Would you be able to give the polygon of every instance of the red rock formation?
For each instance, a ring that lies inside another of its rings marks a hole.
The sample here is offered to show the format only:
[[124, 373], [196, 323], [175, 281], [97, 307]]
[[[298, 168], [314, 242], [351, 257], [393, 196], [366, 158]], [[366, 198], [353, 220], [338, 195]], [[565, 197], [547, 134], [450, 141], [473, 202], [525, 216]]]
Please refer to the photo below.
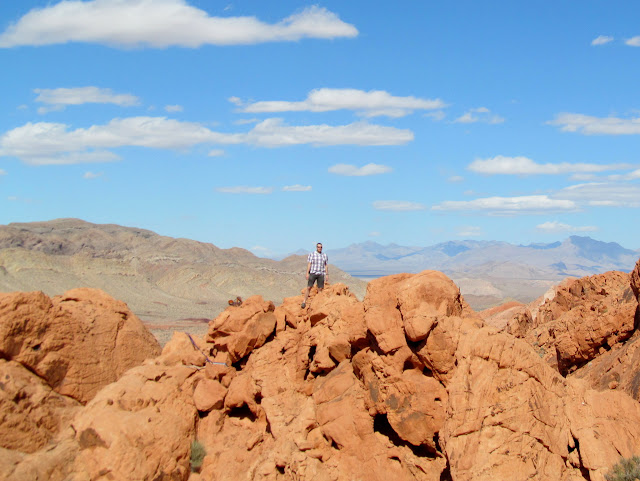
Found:
[[83, 403], [89, 401], [100, 388], [114, 381], [128, 369], [141, 363], [144, 359], [154, 357], [161, 351], [155, 339], [125, 304], [96, 289], [74, 289], [60, 296], [50, 298], [40, 292], [0, 294], [0, 358], [17, 361], [42, 378], [58, 393], [69, 396]]
[[245, 301], [235, 309], [227, 309], [215, 320], [211, 323], [206, 341], [214, 343], [217, 350], [228, 353], [229, 358], [232, 363], [242, 359], [254, 349], [260, 347], [274, 331], [276, 326], [275, 306], [269, 301], [264, 301], [261, 296], [252, 296]]
[[[613, 271], [603, 274], [577, 279], [568, 280], [557, 286], [540, 299], [523, 308], [513, 311], [513, 317], [506, 324], [504, 330], [529, 342], [546, 361], [565, 375], [590, 361], [616, 344], [629, 338], [635, 330], [634, 314], [638, 305], [629, 286], [630, 275], [622, 272]], [[488, 313], [488, 322], [494, 322], [492, 314]]]
[[[595, 389], [602, 390], [617, 389], [625, 392], [640, 402], [640, 334], [637, 330], [627, 342], [614, 345], [610, 351], [602, 354], [580, 369], [575, 372], [574, 376], [587, 381]], [[640, 262], [639, 260], [630, 276], [630, 286], [636, 298], [640, 297]], [[640, 306], [635, 310], [635, 326], [640, 325]]]
[[[277, 308], [259, 298], [249, 299], [239, 307], [230, 307], [215, 320], [206, 339], [194, 339], [196, 347], [185, 336], [175, 335], [158, 357], [128, 371], [115, 382], [102, 388], [86, 406], [79, 408], [49, 446], [27, 455], [12, 449], [0, 450], [0, 477], [8, 479], [64, 479], [285, 480], [438, 480], [475, 481], [511, 479], [604, 481], [604, 473], [622, 457], [640, 452], [640, 404], [621, 391], [591, 391], [582, 380], [562, 377], [523, 340], [488, 326], [467, 307], [454, 284], [441, 273], [427, 271], [417, 275], [397, 275], [371, 282], [364, 302], [359, 302], [344, 285], [333, 285], [310, 298], [307, 309], [300, 309], [301, 296], [290, 298]], [[200, 473], [189, 473], [189, 450], [195, 438], [207, 449]]]
[[510, 301], [503, 304], [477, 312], [478, 316], [484, 320], [489, 325], [501, 330], [512, 333], [518, 337], [516, 333], [507, 330], [510, 321], [515, 317], [526, 310], [527, 306], [519, 301]]
[[[240, 375], [233, 380], [229, 392], [239, 383], [233, 403], [225, 402], [225, 407], [197, 429], [208, 450], [201, 476], [205, 480], [226, 469], [230, 480], [241, 476], [246, 466], [257, 480], [278, 477], [309, 479], [351, 479], [357, 477], [376, 479], [441, 479], [450, 475], [455, 480], [514, 479], [581, 479], [587, 471], [592, 480], [604, 480], [603, 473], [618, 460], [619, 452], [628, 456], [640, 447], [640, 429], [628, 420], [640, 420], [640, 406], [622, 393], [596, 394], [579, 382], [566, 380], [544, 363], [528, 343], [485, 326], [466, 309], [454, 285], [438, 272], [413, 276], [394, 276], [371, 283], [362, 308], [334, 286], [313, 298], [306, 317], [297, 320], [297, 329], [281, 330], [271, 342], [251, 353]], [[326, 348], [334, 338], [349, 339], [351, 354], [336, 360]], [[366, 333], [362, 330], [360, 318], [366, 321]], [[613, 413], [605, 404], [617, 407]]]
[[588, 382], [593, 389], [604, 391], [616, 389], [624, 392], [640, 402], [640, 333], [636, 332], [627, 342], [615, 345], [611, 350], [600, 355], [573, 373], [571, 376]]
[[27, 455], [18, 451], [0, 450], [0, 478], [10, 480], [44, 479], [52, 481], [83, 479], [97, 480], [108, 479], [167, 479], [186, 480], [189, 474], [189, 453], [191, 442], [194, 437], [197, 414], [192, 397], [196, 371], [192, 368], [181, 365], [167, 366], [161, 363], [153, 362], [131, 369], [116, 382], [105, 387], [83, 408], [79, 409], [66, 428], [57, 435], [54, 442], [39, 451]]
[[541, 306], [538, 316], [538, 327], [527, 334], [527, 340], [539, 349], [540, 353], [552, 364], [556, 363], [560, 373], [565, 374], [593, 359], [617, 343], [628, 339], [635, 331], [634, 316], [638, 304], [629, 287], [629, 274], [613, 271], [604, 274], [575, 280], [566, 287], [559, 289], [555, 298]]
[[639, 260], [631, 274], [631, 279], [630, 284], [634, 294], [640, 304], [640, 260]]
[[54, 392], [48, 384], [32, 373], [19, 363], [14, 361], [7, 361], [0, 359], [0, 447], [7, 449], [29, 453], [37, 451], [55, 438], [62, 426], [67, 425], [81, 405], [77, 401]]

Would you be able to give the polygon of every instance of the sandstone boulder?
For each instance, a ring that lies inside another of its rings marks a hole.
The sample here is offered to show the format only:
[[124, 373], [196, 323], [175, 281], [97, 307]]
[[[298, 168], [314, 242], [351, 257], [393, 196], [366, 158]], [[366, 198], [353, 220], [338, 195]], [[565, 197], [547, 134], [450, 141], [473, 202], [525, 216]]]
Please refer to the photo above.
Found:
[[90, 479], [100, 479], [108, 474], [114, 479], [186, 479], [189, 472], [189, 454], [191, 443], [195, 438], [195, 427], [197, 411], [193, 401], [193, 386], [196, 370], [180, 365], [169, 367], [162, 365], [148, 364], [131, 369], [119, 381], [104, 388], [93, 399], [73, 420], [74, 439], [80, 451], [74, 462], [73, 471], [88, 473]]
[[392, 352], [406, 345], [406, 338], [415, 343], [425, 339], [440, 320], [450, 316], [470, 315], [472, 311], [464, 301], [459, 290], [452, 281], [438, 271], [425, 271], [417, 275], [401, 274], [375, 279], [369, 283], [364, 301], [366, 326], [376, 340], [379, 348], [385, 353]]
[[638, 302], [633, 296], [629, 284], [630, 277], [627, 273], [613, 271], [600, 275], [592, 276], [573, 281], [567, 286], [559, 290], [555, 298], [541, 306], [538, 316], [538, 327], [527, 334], [526, 340], [540, 351], [541, 355], [564, 375], [594, 358], [609, 349], [615, 344], [629, 338], [635, 330], [634, 317]]
[[635, 296], [638, 302], [640, 303], [640, 261], [639, 259], [635, 266], [635, 267], [631, 273], [630, 285]]
[[160, 347], [155, 339], [125, 304], [96, 289], [74, 289], [60, 296], [50, 298], [40, 292], [0, 294], [0, 357], [18, 362], [40, 376], [58, 393], [69, 396], [83, 403], [89, 401], [100, 388], [116, 380], [128, 369], [160, 354]]
[[500, 326], [497, 325], [498, 315], [490, 311], [483, 313], [487, 321], [504, 331], [525, 339], [545, 360], [562, 374], [566, 375], [608, 350], [617, 343], [625, 341], [632, 335], [638, 325], [634, 317], [638, 304], [629, 285], [630, 275], [622, 272], [613, 271], [603, 274], [577, 279], [569, 279], [548, 291], [544, 296], [523, 308], [503, 309], [505, 313], [512, 312], [512, 318]]
[[0, 360], [0, 447], [27, 453], [35, 452], [53, 440], [63, 426], [67, 425], [81, 405], [76, 401], [53, 391], [49, 385], [37, 376], [15, 361]]
[[600, 355], [570, 375], [579, 379], [584, 379], [594, 389], [602, 391], [613, 390], [623, 391], [636, 400], [640, 402], [640, 333], [636, 332], [627, 342], [615, 345], [611, 350]]
[[186, 480], [189, 474], [189, 455], [191, 443], [194, 439], [197, 413], [193, 400], [193, 385], [197, 380], [197, 370], [181, 365], [170, 367], [154, 362], [131, 369], [116, 382], [105, 387], [84, 407], [78, 409], [66, 428], [59, 433], [54, 443], [28, 455], [16, 454], [12, 451], [0, 451], [0, 471], [7, 480], [44, 479], [52, 481], [118, 479], [165, 479]]
[[231, 362], [235, 363], [246, 356], [254, 349], [263, 345], [269, 336], [275, 332], [277, 319], [274, 313], [275, 307], [272, 302], [263, 300], [261, 296], [251, 296], [239, 306], [230, 306], [224, 311], [211, 323], [206, 340], [208, 342], [213, 343], [216, 350], [228, 353]]

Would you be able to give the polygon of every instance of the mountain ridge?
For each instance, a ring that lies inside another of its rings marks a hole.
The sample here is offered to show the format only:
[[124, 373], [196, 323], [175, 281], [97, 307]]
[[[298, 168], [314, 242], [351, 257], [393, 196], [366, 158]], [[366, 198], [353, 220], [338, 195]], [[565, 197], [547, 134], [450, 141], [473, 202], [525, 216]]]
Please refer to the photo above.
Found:
[[[335, 264], [353, 275], [386, 275], [401, 272], [419, 272], [425, 269], [440, 270], [444, 272], [463, 272], [471, 266], [492, 262], [505, 262], [523, 263], [546, 271], [549, 276], [579, 276], [600, 273], [607, 270], [622, 270], [628, 272], [632, 269], [640, 250], [627, 249], [614, 242], [603, 242], [584, 236], [571, 236], [564, 240], [545, 244], [516, 245], [501, 241], [478, 241], [472, 240], [448, 241], [428, 246], [401, 246], [397, 244], [382, 245], [372, 241], [353, 244], [341, 249], [326, 249], [327, 253]], [[564, 263], [564, 268], [553, 268], [560, 262]]]
[[[148, 230], [109, 224], [95, 224], [77, 219], [57, 219], [52, 221], [0, 225], [0, 292], [25, 291], [42, 291], [48, 295], [57, 295], [77, 287], [100, 288], [115, 298], [122, 299], [158, 335], [155, 327], [171, 325], [187, 329], [206, 329], [205, 321], [213, 318], [227, 306], [227, 301], [238, 296], [245, 298], [258, 294], [279, 304], [286, 297], [298, 295], [306, 284], [304, 276], [306, 257], [290, 256], [280, 261], [260, 258], [243, 248], [222, 249], [212, 244], [181, 238], [162, 236]], [[346, 283], [361, 299], [367, 284], [332, 266], [330, 281]]]

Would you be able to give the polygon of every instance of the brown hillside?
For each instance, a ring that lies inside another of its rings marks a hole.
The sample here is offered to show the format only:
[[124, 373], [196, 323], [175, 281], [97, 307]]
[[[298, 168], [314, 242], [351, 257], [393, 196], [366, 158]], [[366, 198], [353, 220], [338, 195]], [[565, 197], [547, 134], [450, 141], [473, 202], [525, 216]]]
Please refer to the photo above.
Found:
[[[211, 319], [224, 309], [229, 299], [259, 295], [279, 303], [286, 297], [298, 294], [305, 284], [304, 273], [306, 259], [302, 256], [293, 256], [281, 261], [259, 258], [241, 248], [222, 249], [207, 243], [161, 236], [150, 231], [113, 225], [98, 225], [75, 219], [59, 219], [47, 222], [15, 223], [0, 227], [0, 292], [41, 290], [48, 295], [57, 295], [77, 287], [99, 288], [116, 298], [124, 300], [163, 342], [167, 340], [165, 326], [202, 334], [207, 326], [200, 321]], [[345, 282], [361, 298], [367, 284], [333, 267], [329, 270], [331, 282]]]

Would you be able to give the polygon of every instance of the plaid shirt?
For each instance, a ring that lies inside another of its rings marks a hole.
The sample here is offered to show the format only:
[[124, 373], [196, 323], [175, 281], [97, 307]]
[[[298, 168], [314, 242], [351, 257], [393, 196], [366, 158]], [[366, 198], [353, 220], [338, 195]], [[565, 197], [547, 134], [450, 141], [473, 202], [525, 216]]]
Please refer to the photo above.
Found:
[[326, 254], [315, 251], [308, 255], [308, 263], [311, 264], [309, 272], [313, 274], [320, 274], [325, 275], [325, 267], [328, 262], [328, 258]]

